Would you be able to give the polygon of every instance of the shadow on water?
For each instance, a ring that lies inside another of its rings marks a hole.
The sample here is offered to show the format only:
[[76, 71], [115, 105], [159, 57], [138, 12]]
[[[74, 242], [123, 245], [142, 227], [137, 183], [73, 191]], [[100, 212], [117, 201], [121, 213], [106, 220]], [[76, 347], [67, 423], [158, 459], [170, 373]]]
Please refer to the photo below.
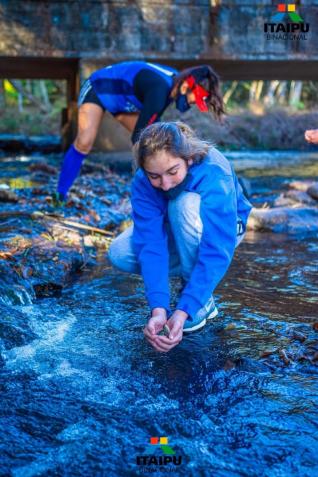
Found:
[[[142, 329], [148, 313], [141, 278], [115, 272], [105, 259], [94, 269], [87, 269], [75, 284], [64, 290], [61, 297], [40, 300], [31, 305], [7, 307], [6, 323], [14, 319], [16, 333], [1, 343], [3, 363], [0, 381], [1, 393], [1, 473], [15, 477], [48, 476], [133, 476], [142, 473], [136, 464], [136, 456], [143, 455], [151, 436], [168, 436], [170, 444], [184, 459], [174, 474], [189, 476], [312, 476], [317, 474], [317, 361], [302, 361], [297, 358], [309, 348], [318, 350], [317, 334], [312, 325], [317, 319], [318, 285], [318, 241], [316, 237], [300, 238], [269, 234], [249, 234], [239, 249], [229, 272], [217, 290], [216, 297], [220, 314], [202, 330], [184, 338], [181, 344], [168, 354], [157, 354], [143, 338]], [[287, 365], [277, 350], [283, 350], [289, 355], [291, 361]], [[176, 280], [173, 284], [173, 296], [177, 294], [179, 284]], [[294, 340], [295, 333], [305, 336], [304, 340]], [[152, 475], [165, 475], [159, 467]]]

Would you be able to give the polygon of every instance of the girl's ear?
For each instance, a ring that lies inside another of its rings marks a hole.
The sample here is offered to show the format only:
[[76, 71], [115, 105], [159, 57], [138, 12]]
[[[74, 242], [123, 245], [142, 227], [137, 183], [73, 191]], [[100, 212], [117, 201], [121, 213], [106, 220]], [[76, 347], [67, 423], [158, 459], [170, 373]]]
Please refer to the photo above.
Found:
[[186, 94], [186, 93], [188, 89], [188, 85], [186, 81], [183, 81], [180, 87], [180, 92], [182, 95]]
[[189, 159], [187, 162], [189, 167], [190, 166], [193, 164], [193, 159]]

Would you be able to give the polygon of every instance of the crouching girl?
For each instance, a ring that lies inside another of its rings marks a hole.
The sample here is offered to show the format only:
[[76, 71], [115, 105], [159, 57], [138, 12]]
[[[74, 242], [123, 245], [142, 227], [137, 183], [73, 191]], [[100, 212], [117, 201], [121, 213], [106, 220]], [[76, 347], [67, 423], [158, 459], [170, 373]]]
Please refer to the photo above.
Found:
[[[147, 300], [151, 311], [151, 316], [144, 330], [145, 337], [156, 350], [166, 353], [181, 341], [184, 333], [199, 329], [205, 325], [207, 319], [212, 318], [218, 313], [213, 298], [213, 292], [229, 267], [236, 247], [243, 238], [251, 205], [245, 197], [230, 164], [224, 156], [211, 145], [199, 139], [188, 126], [180, 122], [162, 122], [145, 127], [133, 149], [138, 167], [132, 185], [132, 196], [133, 224], [113, 241], [109, 251], [110, 260], [115, 267], [130, 273], [141, 273], [144, 281]], [[174, 311], [170, 311], [169, 276], [182, 276], [185, 284]], [[167, 335], [158, 334], [164, 329]]]

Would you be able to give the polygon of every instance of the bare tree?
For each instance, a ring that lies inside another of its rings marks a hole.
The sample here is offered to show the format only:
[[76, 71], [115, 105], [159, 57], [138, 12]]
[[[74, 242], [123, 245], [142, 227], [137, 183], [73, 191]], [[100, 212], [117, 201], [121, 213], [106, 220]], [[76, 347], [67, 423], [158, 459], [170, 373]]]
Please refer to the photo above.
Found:
[[250, 102], [258, 102], [260, 99], [262, 92], [264, 84], [264, 81], [262, 80], [258, 80], [256, 81], [252, 81], [249, 92], [249, 98]]
[[44, 80], [40, 80], [39, 82], [41, 94], [45, 105], [48, 112], [49, 111], [53, 108], [52, 107], [49, 97], [46, 85]]
[[226, 105], [234, 92], [238, 84], [238, 81], [233, 81], [230, 87], [225, 93], [223, 97], [224, 104]]
[[273, 80], [275, 81], [270, 81], [267, 91], [267, 92], [264, 97], [264, 104], [267, 106], [272, 106], [275, 102], [275, 93], [279, 85], [279, 81], [277, 80]]
[[289, 105], [296, 108], [300, 101], [302, 92], [302, 81], [291, 81], [290, 89], [289, 94]]
[[2, 79], [0, 79], [0, 107], [3, 108], [4, 108], [6, 104], [6, 100], [4, 88], [4, 80]]
[[278, 86], [277, 90], [276, 91], [276, 100], [278, 104], [282, 105], [286, 103], [287, 84], [287, 81], [281, 81]]
[[10, 79], [9, 81], [17, 91], [19, 93], [25, 96], [32, 103], [38, 107], [41, 112], [46, 113], [48, 112], [48, 110], [45, 104], [44, 104], [34, 96], [26, 91], [26, 89], [20, 84], [21, 82], [17, 80], [14, 80]]

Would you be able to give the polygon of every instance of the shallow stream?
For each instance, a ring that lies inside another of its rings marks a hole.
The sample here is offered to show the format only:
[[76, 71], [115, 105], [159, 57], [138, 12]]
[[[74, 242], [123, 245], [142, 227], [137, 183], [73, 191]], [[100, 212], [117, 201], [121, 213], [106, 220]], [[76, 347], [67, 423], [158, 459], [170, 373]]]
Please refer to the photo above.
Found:
[[[215, 293], [220, 314], [202, 330], [184, 338], [181, 344], [168, 354], [157, 354], [143, 338], [142, 329], [148, 313], [144, 298], [142, 279], [114, 271], [106, 259], [102, 257], [96, 266], [87, 268], [59, 297], [39, 300], [21, 298], [24, 304], [2, 302], [1, 310], [12, 322], [0, 335], [16, 343], [13, 347], [2, 345], [0, 428], [0, 475], [19, 477], [44, 476], [103, 476], [166, 475], [170, 465], [137, 466], [136, 459], [149, 451], [149, 437], [165, 436], [176, 454], [182, 457], [182, 463], [172, 469], [173, 475], [219, 477], [253, 476], [284, 477], [312, 477], [318, 474], [317, 360], [302, 358], [318, 352], [318, 335], [313, 326], [318, 316], [318, 237], [313, 235], [301, 236], [249, 233], [238, 249], [230, 270]], [[306, 158], [301, 167], [297, 157], [285, 167], [272, 162], [262, 172], [257, 157], [251, 154], [252, 163], [238, 163], [245, 157], [235, 157], [234, 161], [252, 182], [254, 201], [266, 200], [281, 189], [288, 180], [305, 178], [318, 176], [317, 159]], [[175, 297], [180, 286], [177, 280], [171, 285]], [[152, 451], [159, 458], [163, 453], [159, 446]]]

